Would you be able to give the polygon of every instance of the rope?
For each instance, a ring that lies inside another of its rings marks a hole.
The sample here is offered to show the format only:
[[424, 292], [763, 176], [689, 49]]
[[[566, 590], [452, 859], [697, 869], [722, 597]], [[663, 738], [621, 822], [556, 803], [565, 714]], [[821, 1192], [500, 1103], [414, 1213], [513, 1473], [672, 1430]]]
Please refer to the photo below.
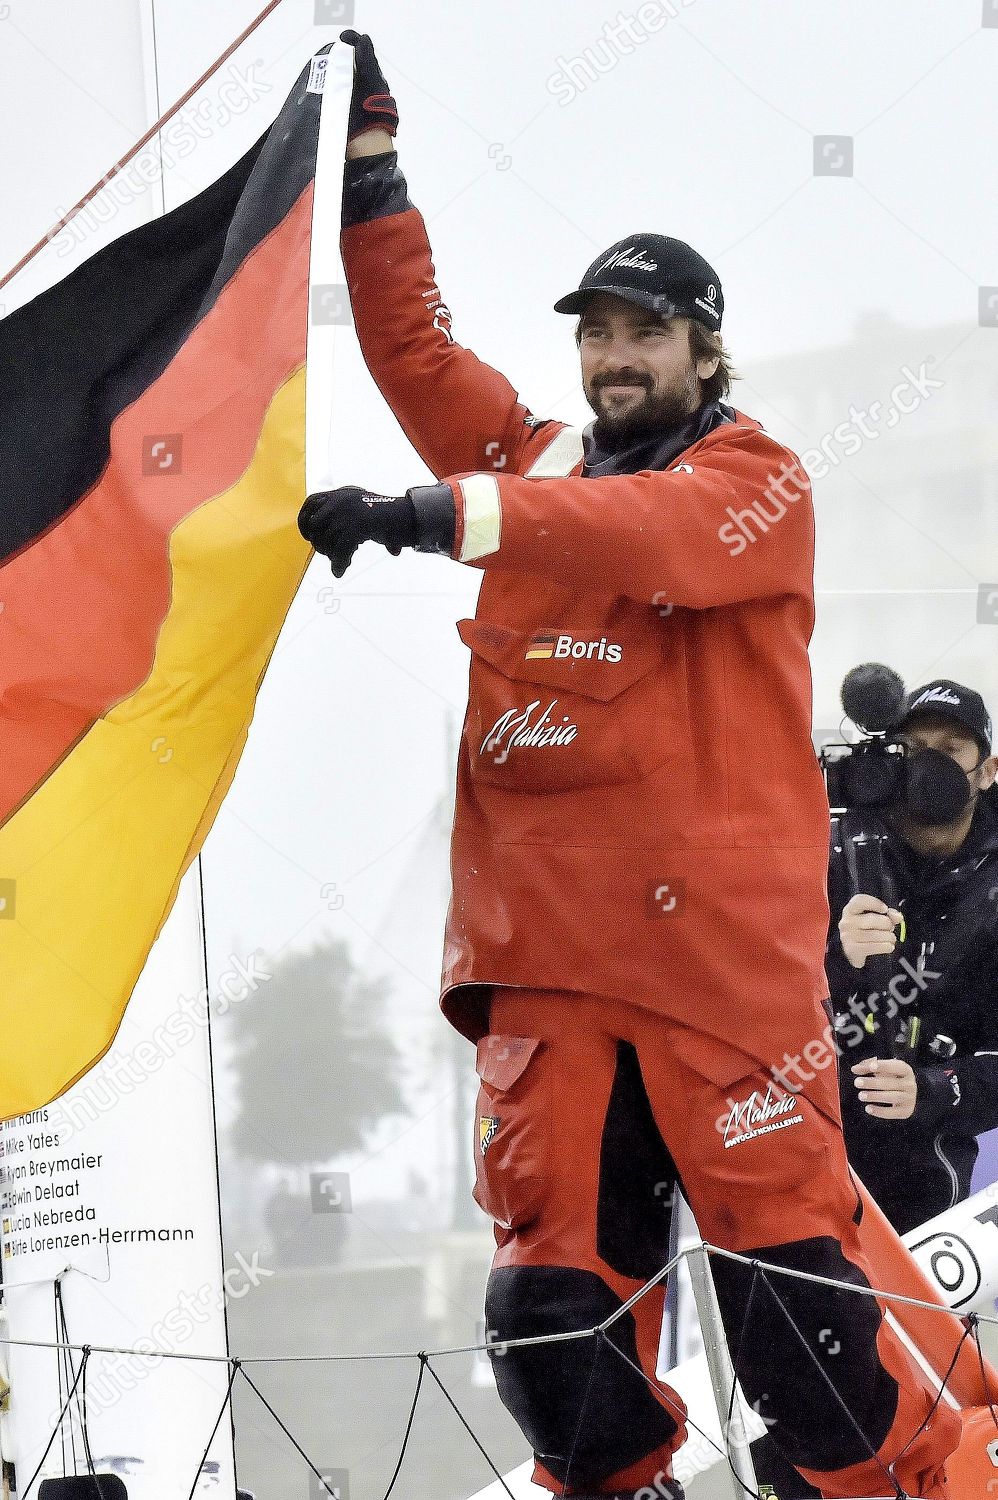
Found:
[[[596, 1345], [569, 1460], [574, 1459], [594, 1378], [602, 1340], [724, 1461], [746, 1496], [759, 1500], [758, 1492], [749, 1488], [736, 1473], [731, 1459], [730, 1436], [736, 1393], [734, 1382], [728, 1402], [725, 1449], [691, 1419], [680, 1403], [608, 1336], [608, 1329], [662, 1280], [664, 1275], [687, 1256], [702, 1251], [747, 1265], [753, 1274], [733, 1361], [736, 1371], [758, 1280], [762, 1280], [848, 1421], [893, 1488], [896, 1500], [909, 1500], [893, 1474], [896, 1465], [925, 1428], [938, 1407], [966, 1339], [974, 1336], [987, 1403], [997, 1430], [998, 1414], [991, 1395], [979, 1330], [980, 1323], [998, 1324], [998, 1318], [971, 1313], [926, 1418], [888, 1466], [883, 1464], [772, 1283], [768, 1273], [837, 1288], [850, 1293], [894, 1301], [956, 1316], [944, 1305], [773, 1265], [703, 1242], [676, 1255], [608, 1319], [593, 1328], [502, 1341], [505, 1349], [531, 1347], [594, 1338]], [[82, 1430], [89, 1473], [96, 1478], [87, 1429], [86, 1370], [93, 1352], [143, 1358], [169, 1358], [227, 1365], [231, 1371], [224, 1399], [198, 1470], [199, 1475], [222, 1420], [237, 1376], [241, 1375], [313, 1473], [323, 1483], [323, 1475], [245, 1369], [246, 1363], [328, 1363], [417, 1359], [419, 1371], [398, 1459], [383, 1500], [391, 1500], [408, 1449], [425, 1373], [429, 1373], [510, 1500], [512, 1496], [503, 1477], [431, 1364], [431, 1360], [461, 1353], [489, 1353], [490, 1343], [458, 1346], [431, 1351], [388, 1351], [384, 1353], [262, 1356], [248, 1360], [226, 1355], [199, 1355], [171, 1351], [74, 1344], [70, 1339], [57, 1291], [57, 1330], [66, 1336], [52, 1341], [1, 1338], [0, 1345], [54, 1349], [73, 1372], [72, 1352], [81, 1352], [82, 1358], [42, 1458], [24, 1493], [30, 1493], [82, 1382]], [[64, 1364], [59, 1363], [60, 1396]]]
[[61, 1409], [52, 1433], [36, 1469], [24, 1491], [24, 1500], [30, 1492], [44, 1464], [55, 1438], [61, 1432], [61, 1425], [77, 1386], [86, 1368], [89, 1357], [89, 1349], [84, 1345], [83, 1357], [80, 1369]]
[[112, 181], [190, 100], [217, 70], [280, 4], [282, 0], [270, 0], [262, 11], [200, 77], [142, 136], [105, 174], [0, 280], [0, 291], [43, 250], [58, 233]]
[[87, 1412], [87, 1368], [89, 1361], [89, 1349], [81, 1367], [82, 1429], [82, 1434], [89, 1475], [96, 1481], [97, 1475], [90, 1445]]
[[[62, 1294], [62, 1286], [61, 1279], [55, 1279], [54, 1294], [57, 1336], [68, 1340], [69, 1334]], [[68, 1389], [75, 1371], [71, 1350], [67, 1350], [58, 1353], [59, 1369], [58, 1394], [61, 1400], [63, 1386], [63, 1375]], [[77, 1475], [78, 1469], [72, 1409], [69, 1411], [69, 1439], [73, 1474]], [[66, 1429], [62, 1426], [60, 1439], [62, 1448], [63, 1476], [67, 1475], [66, 1458]], [[77, 1398], [77, 1409], [79, 1412], [79, 1398]]]
[[736, 1399], [739, 1363], [759, 1275], [758, 1269], [753, 1266], [753, 1274], [739, 1332], [737, 1347], [731, 1358], [733, 1374], [726, 1419], [726, 1427], [723, 1434], [730, 1464], [730, 1434]]
[[240, 1369], [240, 1363], [239, 1359], [233, 1359], [230, 1376], [222, 1404], [213, 1426], [205, 1449], [194, 1476], [189, 1494], [188, 1500], [193, 1500], [197, 1489], [199, 1480], [213, 1442], [229, 1402], [233, 1386]]
[[[943, 1395], [945, 1387], [954, 1368], [964, 1343], [970, 1335], [970, 1326], [968, 1325], [958, 1343], [952, 1359], [933, 1402], [922, 1422], [908, 1441], [888, 1466], [888, 1471], [893, 1482], [897, 1485], [893, 1472], [897, 1464], [920, 1434], [924, 1431], [938, 1407]], [[898, 1492], [899, 1496], [904, 1494], [899, 1487]]]
[[565, 1475], [564, 1486], [568, 1486], [571, 1476], [571, 1471], [581, 1436], [585, 1415], [589, 1404], [589, 1400], [601, 1349], [601, 1339], [606, 1339], [607, 1335], [597, 1333], [594, 1342], [593, 1355], [585, 1390], [580, 1407], [571, 1449], [568, 1458]]
[[[703, 1242], [696, 1249], [702, 1249], [711, 1254], [749, 1266], [758, 1266], [763, 1271], [813, 1283], [876, 1299], [920, 1308], [937, 1313], [944, 1313], [953, 1319], [959, 1316], [953, 1309], [937, 1301], [933, 1302], [868, 1286], [857, 1286], [853, 1283], [756, 1260], [745, 1255]], [[982, 1323], [998, 1326], [998, 1315], [975, 1314]]]
[[264, 1406], [277, 1423], [297, 1451], [304, 1460], [315, 1477], [326, 1487], [322, 1474], [306, 1453], [264, 1395], [255, 1384], [244, 1368], [240, 1370], [244, 1378], [258, 1397]]
[[[63, 1398], [63, 1382], [65, 1367], [66, 1356], [61, 1350], [56, 1352], [57, 1384], [57, 1398], [61, 1405]], [[62, 1332], [59, 1319], [59, 1282], [57, 1278], [53, 1285], [53, 1303], [55, 1330], [56, 1339], [60, 1338]], [[60, 1441], [63, 1473], [65, 1477], [67, 1467], [66, 1446], [66, 1438], [65, 1431], [60, 1428]]]
[[[941, 1303], [843, 1281], [772, 1264], [721, 1248], [704, 1241], [681, 1252], [669, 1264], [670, 1268], [701, 1250], [771, 1274], [806, 1281], [887, 1302], [916, 1307], [952, 1318], [958, 1317], [953, 1310]], [[659, 1283], [664, 1273], [660, 1271], [620, 1308], [599, 1325], [575, 1331], [502, 1341], [505, 1348], [520, 1348], [549, 1343], [578, 1341], [607, 1330], [628, 1310]], [[264, 1355], [241, 1359], [242, 1364], [321, 1363], [380, 1361], [419, 1358], [419, 1350], [396, 1350], [372, 1353], [297, 1355]], [[232, 1356], [195, 1354], [163, 1350], [151, 1351], [93, 1344], [89, 1347], [96, 1353], [229, 1364]], [[83, 1346], [55, 1341], [29, 1340], [0, 1337], [0, 1346], [82, 1350]], [[451, 1355], [488, 1352], [489, 1344], [470, 1344], [427, 1351], [429, 1358], [437, 1359]], [[998, 1327], [998, 1316], [976, 1312], [974, 1316], [979, 1323]], [[4, 1294], [18, 1289], [18, 1283], [4, 1285]]]
[[425, 1355], [420, 1356], [424, 1361], [428, 1372], [439, 1388], [454, 1412], [488, 1465], [491, 1471], [499, 1482], [505, 1494], [515, 1500], [503, 1476], [491, 1459], [471, 1427], [461, 1412], [429, 1362], [429, 1356]]
[[988, 1379], [985, 1367], [983, 1351], [980, 1338], [979, 1319], [977, 1313], [970, 1313], [967, 1319], [968, 1326], [972, 1328], [981, 1373], [982, 1385], [982, 1390], [987, 1402], [994, 1425], [998, 1430], [998, 1417], [991, 1393], [991, 1383]]
[[[908, 1500], [888, 1467], [879, 1457], [866, 1434], [823, 1366], [789, 1311], [763, 1270], [761, 1279], [783, 1313], [794, 1333], [803, 1346], [809, 1358], [820, 1374], [825, 1384], [831, 1391], [840, 1409], [845, 1415], [850, 1425], [895, 1490], [896, 1500]], [[905, 1447], [910, 1446], [917, 1432]], [[942, 1386], [936, 1401], [942, 1396]]]
[[633, 1371], [639, 1375], [667, 1406], [671, 1406], [682, 1420], [724, 1460], [736, 1481], [750, 1500], [761, 1500], [759, 1492], [750, 1490], [734, 1471], [728, 1452], [720, 1447], [706, 1431], [698, 1426], [668, 1392], [652, 1379], [642, 1367], [636, 1363], [617, 1345], [611, 1339], [609, 1346]]
[[399, 1456], [394, 1472], [383, 1500], [389, 1500], [391, 1494], [402, 1468], [412, 1430], [426, 1365], [425, 1359], [420, 1358], [417, 1381]]

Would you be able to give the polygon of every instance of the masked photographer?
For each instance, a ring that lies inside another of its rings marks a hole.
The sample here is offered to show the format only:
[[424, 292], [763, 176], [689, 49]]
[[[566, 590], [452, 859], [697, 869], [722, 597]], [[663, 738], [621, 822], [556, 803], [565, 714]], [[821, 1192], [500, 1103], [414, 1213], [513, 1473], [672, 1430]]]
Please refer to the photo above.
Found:
[[906, 1233], [968, 1195], [979, 1134], [998, 1126], [998, 794], [991, 720], [979, 693], [949, 680], [937, 680], [909, 694], [893, 737], [905, 747], [903, 774], [887, 807], [852, 807], [833, 818], [829, 884], [831, 927], [826, 963], [837, 1036], [844, 1127], [850, 1162], [899, 1233]]

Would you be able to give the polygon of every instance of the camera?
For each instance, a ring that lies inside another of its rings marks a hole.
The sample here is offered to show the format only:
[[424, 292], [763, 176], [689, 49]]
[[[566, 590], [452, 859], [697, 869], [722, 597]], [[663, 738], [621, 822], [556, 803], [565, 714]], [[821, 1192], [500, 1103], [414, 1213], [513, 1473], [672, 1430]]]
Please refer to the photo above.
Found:
[[882, 810], [898, 802], [903, 796], [908, 750], [899, 733], [907, 702], [904, 684], [898, 673], [881, 663], [866, 663], [852, 669], [843, 680], [840, 697], [845, 714], [859, 730], [859, 740], [827, 741], [818, 753], [832, 814], [863, 808]]

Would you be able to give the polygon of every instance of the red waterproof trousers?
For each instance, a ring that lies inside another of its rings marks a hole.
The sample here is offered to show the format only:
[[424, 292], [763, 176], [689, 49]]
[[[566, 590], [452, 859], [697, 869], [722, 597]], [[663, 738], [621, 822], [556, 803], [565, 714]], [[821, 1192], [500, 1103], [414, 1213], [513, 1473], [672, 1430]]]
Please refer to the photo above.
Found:
[[[868, 1288], [872, 1277], [858, 1243], [859, 1199], [847, 1165], [839, 1119], [834, 1063], [808, 1084], [808, 1097], [789, 1091], [761, 1069], [733, 1078], [738, 1054], [688, 1026], [621, 1002], [552, 990], [497, 988], [492, 991], [488, 1032], [478, 1044], [479, 1096], [476, 1125], [477, 1201], [496, 1221], [497, 1248], [486, 1307], [499, 1393], [534, 1447], [536, 1481], [560, 1494], [660, 1494], [686, 1432], [682, 1402], [655, 1374], [664, 1299], [662, 1284], [646, 1294], [600, 1338], [500, 1350], [502, 1341], [594, 1327], [616, 1312], [667, 1260], [670, 1199], [677, 1178], [706, 1242], [768, 1262]], [[945, 1460], [960, 1438], [960, 1417], [930, 1395], [875, 1298], [775, 1275], [715, 1256], [712, 1265], [731, 1350], [743, 1387], [788, 1459], [827, 1496], [893, 1494], [888, 1464], [906, 1492], [922, 1497], [946, 1497]]]

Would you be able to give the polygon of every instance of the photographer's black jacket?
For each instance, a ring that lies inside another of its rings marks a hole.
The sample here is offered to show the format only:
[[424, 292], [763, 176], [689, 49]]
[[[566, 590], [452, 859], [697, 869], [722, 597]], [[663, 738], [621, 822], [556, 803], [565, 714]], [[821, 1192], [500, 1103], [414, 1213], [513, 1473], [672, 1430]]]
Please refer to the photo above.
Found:
[[[998, 788], [980, 795], [968, 836], [955, 854], [944, 858], [919, 855], [878, 813], [855, 809], [833, 818], [829, 878], [831, 920], [826, 965], [837, 1035], [844, 1129], [851, 1163], [900, 1233], [912, 1229], [967, 1195], [978, 1150], [975, 1136], [998, 1126]], [[858, 889], [881, 898], [905, 914], [905, 935], [890, 959], [867, 959], [864, 969], [854, 969], [843, 955], [837, 925], [846, 902]], [[866, 1057], [894, 1054], [912, 1063], [919, 1084], [916, 1112], [907, 1122], [867, 1116], [857, 1096], [850, 1065]], [[886, 888], [871, 889], [862, 836], [887, 834], [881, 846]], [[916, 1016], [917, 1036], [912, 1050], [895, 1041]], [[864, 1019], [876, 1007], [873, 1023]]]

